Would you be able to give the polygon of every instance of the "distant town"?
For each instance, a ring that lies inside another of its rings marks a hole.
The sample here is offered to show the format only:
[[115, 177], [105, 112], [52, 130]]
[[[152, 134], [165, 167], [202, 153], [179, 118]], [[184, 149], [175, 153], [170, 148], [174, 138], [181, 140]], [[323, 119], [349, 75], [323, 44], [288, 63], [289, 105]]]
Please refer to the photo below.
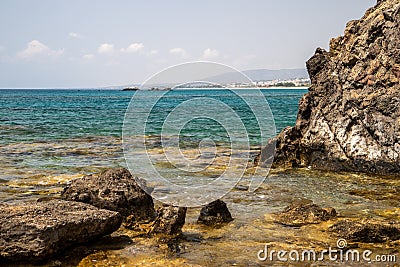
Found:
[[238, 88], [259, 87], [309, 87], [311, 83], [310, 79], [308, 78], [297, 78], [293, 79], [288, 79], [282, 80], [278, 79], [272, 80], [265, 80], [255, 81], [251, 83], [231, 83], [226, 85], [226, 87], [233, 88]]
[[[145, 90], [169, 90], [173, 89], [196, 88], [253, 88], [257, 87], [266, 88], [272, 88], [278, 87], [282, 88], [303, 87], [309, 87], [311, 83], [310, 78], [296, 78], [294, 79], [288, 79], [280, 80], [282, 79], [269, 80], [265, 80], [255, 81], [247, 83], [238, 83], [216, 84], [204, 82], [199, 82], [181, 85], [176, 87], [172, 88], [168, 86], [153, 86]], [[122, 89], [125, 91], [132, 91], [139, 90], [139, 86], [130, 86]]]

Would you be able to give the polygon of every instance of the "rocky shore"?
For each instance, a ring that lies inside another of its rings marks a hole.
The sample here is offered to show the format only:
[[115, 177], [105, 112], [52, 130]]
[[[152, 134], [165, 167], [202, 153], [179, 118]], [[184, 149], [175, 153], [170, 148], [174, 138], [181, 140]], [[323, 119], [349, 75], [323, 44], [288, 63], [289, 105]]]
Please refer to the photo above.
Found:
[[400, 2], [396, 0], [382, 0], [366, 12], [362, 19], [348, 22], [344, 35], [331, 40], [329, 52], [319, 48], [307, 63], [307, 67], [312, 83], [308, 93], [301, 99], [295, 126], [285, 128], [263, 151], [269, 151], [271, 146], [277, 146], [273, 167], [310, 167], [315, 169], [337, 171], [350, 171], [398, 175], [400, 170]]
[[[134, 243], [143, 242], [159, 249], [164, 247], [167, 252], [178, 256], [184, 247], [181, 243], [190, 244], [203, 242], [203, 238], [209, 236], [210, 240], [219, 240], [221, 232], [241, 233], [238, 229], [249, 227], [239, 222], [237, 227], [225, 201], [219, 200], [210, 203], [197, 212], [197, 221], [186, 224], [187, 208], [156, 204], [138, 185], [135, 178], [125, 169], [120, 168], [107, 170], [99, 174], [89, 175], [71, 181], [58, 196], [51, 198], [40, 198], [35, 202], [28, 202], [21, 204], [0, 204], [0, 264], [19, 266], [26, 263], [55, 263], [59, 267], [71, 260], [71, 256], [65, 256], [65, 253], [73, 254], [72, 258], [79, 262], [83, 259], [90, 259], [91, 255], [97, 255], [104, 249], [138, 249]], [[400, 225], [396, 220], [357, 219], [339, 214], [333, 207], [322, 208], [307, 199], [295, 202], [278, 212], [266, 214], [272, 218], [262, 222], [264, 227], [292, 232], [307, 231], [312, 224], [319, 230], [313, 234], [317, 236], [322, 232], [326, 233], [332, 238], [344, 238], [352, 242], [376, 243], [399, 242], [400, 236]], [[90, 248], [101, 239], [105, 242], [111, 242], [107, 247]], [[195, 228], [204, 232], [201, 235], [181, 231], [186, 225], [186, 230]], [[243, 191], [238, 190], [241, 199]]]
[[[152, 198], [140, 186], [146, 186], [143, 181], [132, 176], [128, 170], [123, 168], [116, 169], [109, 169], [99, 174], [89, 175], [71, 181], [64, 189], [58, 198], [40, 198], [35, 202], [29, 202], [21, 204], [0, 204], [0, 262], [27, 262], [31, 263], [48, 261], [63, 252], [76, 246], [97, 240], [101, 237], [109, 235], [121, 228], [131, 232], [131, 236], [142, 236], [147, 237], [160, 236], [164, 243], [180, 237], [185, 221], [187, 208], [161, 205], [156, 210]], [[202, 209], [200, 216], [202, 222], [215, 222], [211, 226], [220, 223], [233, 220], [225, 203], [219, 200]]]

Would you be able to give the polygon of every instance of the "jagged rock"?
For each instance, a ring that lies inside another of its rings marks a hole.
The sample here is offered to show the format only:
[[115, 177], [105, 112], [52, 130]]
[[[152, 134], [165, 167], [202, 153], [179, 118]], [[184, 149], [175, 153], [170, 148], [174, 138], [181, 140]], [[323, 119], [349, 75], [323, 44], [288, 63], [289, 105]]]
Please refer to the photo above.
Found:
[[217, 200], [210, 203], [201, 209], [200, 214], [198, 219], [198, 223], [201, 223], [207, 225], [212, 226], [232, 221], [233, 219], [227, 207], [226, 203], [220, 200]]
[[377, 243], [384, 242], [390, 240], [396, 240], [400, 239], [400, 225], [391, 224], [387, 223], [372, 221], [367, 220], [359, 222], [346, 220], [341, 220], [330, 227], [330, 231], [336, 233], [340, 238], [344, 238], [349, 241], [363, 242], [372, 243]]
[[158, 208], [156, 212], [157, 215], [151, 227], [150, 234], [158, 234], [173, 235], [177, 235], [181, 233], [183, 225], [184, 225], [187, 208], [183, 207], [178, 207], [166, 205], [162, 205], [164, 206]]
[[73, 180], [62, 192], [62, 198], [66, 200], [77, 201], [87, 203], [95, 206], [101, 208], [119, 212], [125, 219], [127, 223], [131, 224], [138, 221], [143, 221], [150, 220], [154, 218], [155, 211], [152, 197], [145, 192], [139, 185], [127, 169], [121, 168], [116, 169], [110, 169], [103, 172], [98, 175], [87, 175], [82, 178]]
[[308, 93], [300, 100], [296, 125], [283, 130], [263, 151], [269, 151], [276, 144], [274, 166], [301, 167], [311, 167], [322, 170], [345, 171], [358, 171], [385, 174], [400, 174], [400, 36], [400, 2], [396, 0], [382, 0], [374, 7], [368, 10], [362, 19], [348, 22], [344, 36], [331, 40], [329, 52], [319, 48], [307, 63], [307, 67], [312, 83]]
[[87, 242], [99, 237], [110, 234], [120, 227], [122, 220], [122, 216], [116, 212], [97, 208], [87, 204], [69, 201], [57, 200], [51, 200], [34, 203], [28, 203], [21, 205], [14, 205], [0, 204], [0, 259], [11, 261], [40, 261], [45, 260], [66, 248], [75, 244]]
[[333, 208], [328, 208], [324, 209], [315, 204], [310, 203], [306, 204], [300, 203], [295, 203], [285, 208], [282, 212], [277, 213], [273, 215], [275, 222], [285, 225], [290, 226], [301, 226], [309, 224], [315, 224], [320, 223], [336, 217], [336, 210]]

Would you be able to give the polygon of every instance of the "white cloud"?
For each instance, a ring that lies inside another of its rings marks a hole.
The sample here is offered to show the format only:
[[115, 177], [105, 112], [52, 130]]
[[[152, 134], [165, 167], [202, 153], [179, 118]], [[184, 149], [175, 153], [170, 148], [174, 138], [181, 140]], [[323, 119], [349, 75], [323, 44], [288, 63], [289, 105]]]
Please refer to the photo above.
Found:
[[143, 50], [144, 46], [143, 43], [133, 43], [129, 45], [126, 49], [124, 48], [121, 49], [121, 52], [131, 53], [135, 53], [140, 51]]
[[219, 54], [218, 50], [209, 48], [207, 48], [207, 49], [203, 51], [203, 53], [202, 58], [205, 59], [213, 59], [219, 56]]
[[169, 53], [172, 54], [180, 56], [181, 58], [185, 58], [188, 57], [188, 54], [185, 49], [177, 47], [178, 48], [173, 48], [169, 50]]
[[56, 56], [60, 55], [64, 53], [64, 49], [57, 50], [53, 50], [49, 48], [49, 47], [37, 40], [33, 40], [27, 44], [27, 48], [17, 53], [18, 58], [25, 58], [23, 59], [34, 57], [32, 56], [41, 55]]
[[90, 60], [94, 58], [96, 56], [93, 54], [86, 54], [81, 57], [86, 60]]
[[100, 54], [124, 53], [129, 53], [131, 54], [136, 53], [147, 56], [150, 56], [158, 54], [158, 50], [154, 50], [146, 51], [144, 48], [146, 47], [141, 43], [133, 43], [128, 46], [129, 47], [123, 48], [115, 48], [114, 44], [104, 43], [98, 47], [97, 52]]
[[112, 44], [105, 43], [103, 44], [102, 44], [98, 47], [97, 52], [100, 54], [109, 54], [114, 52], [114, 45]]
[[70, 32], [69, 35], [70, 37], [78, 39], [84, 39], [85, 37], [84, 35], [74, 32]]
[[0, 45], [0, 52], [5, 51], [7, 49], [5, 47]]

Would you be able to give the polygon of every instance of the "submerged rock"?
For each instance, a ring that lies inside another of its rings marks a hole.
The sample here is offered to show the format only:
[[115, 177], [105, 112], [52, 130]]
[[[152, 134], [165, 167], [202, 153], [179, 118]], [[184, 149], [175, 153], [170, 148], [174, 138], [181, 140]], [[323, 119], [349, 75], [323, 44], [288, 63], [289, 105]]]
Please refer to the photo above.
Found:
[[336, 233], [339, 237], [347, 239], [349, 241], [376, 243], [384, 242], [390, 240], [396, 240], [400, 239], [400, 225], [391, 224], [382, 222], [372, 221], [368, 220], [359, 222], [357, 221], [341, 220], [330, 227], [330, 231]]
[[229, 222], [233, 220], [233, 219], [230, 212], [227, 207], [226, 203], [220, 200], [217, 200], [210, 203], [201, 209], [199, 218], [198, 219], [198, 223], [199, 223], [211, 226]]
[[120, 227], [122, 220], [121, 215], [116, 212], [100, 209], [87, 204], [75, 202], [59, 200], [51, 200], [35, 203], [29, 203], [21, 205], [12, 205], [0, 204], [0, 259], [11, 261], [40, 261], [45, 260], [66, 248], [75, 244], [87, 242], [105, 235], [110, 234], [115, 231]]
[[368, 10], [362, 19], [348, 22], [344, 36], [331, 40], [329, 52], [318, 47], [313, 57], [306, 64], [312, 83], [308, 93], [300, 100], [296, 126], [286, 128], [262, 151], [271, 151], [271, 147], [276, 146], [274, 166], [303, 167], [310, 166], [317, 169], [339, 171], [358, 171], [383, 174], [400, 174], [400, 168], [400, 2], [396, 0], [382, 0], [374, 7]]
[[323, 222], [321, 221], [326, 221], [336, 217], [337, 214], [335, 208], [328, 208], [324, 209], [315, 204], [311, 203], [305, 204], [299, 203], [295, 203], [285, 208], [282, 212], [277, 213], [273, 215], [275, 222], [285, 225], [290, 226], [301, 226], [309, 224], [315, 224]]
[[156, 217], [151, 227], [150, 234], [158, 234], [173, 235], [177, 235], [181, 233], [183, 225], [185, 224], [185, 219], [187, 208], [183, 207], [178, 207], [166, 205], [162, 205], [164, 206], [158, 208], [156, 212]]
[[121, 168], [117, 169], [110, 169], [103, 172], [98, 175], [88, 175], [78, 179], [73, 180], [64, 190], [62, 194], [63, 199], [73, 201], [77, 201], [90, 204], [100, 208], [117, 211], [123, 215], [129, 223], [140, 221], [153, 220], [155, 211], [152, 197], [145, 192], [139, 185], [135, 179], [127, 169]]

